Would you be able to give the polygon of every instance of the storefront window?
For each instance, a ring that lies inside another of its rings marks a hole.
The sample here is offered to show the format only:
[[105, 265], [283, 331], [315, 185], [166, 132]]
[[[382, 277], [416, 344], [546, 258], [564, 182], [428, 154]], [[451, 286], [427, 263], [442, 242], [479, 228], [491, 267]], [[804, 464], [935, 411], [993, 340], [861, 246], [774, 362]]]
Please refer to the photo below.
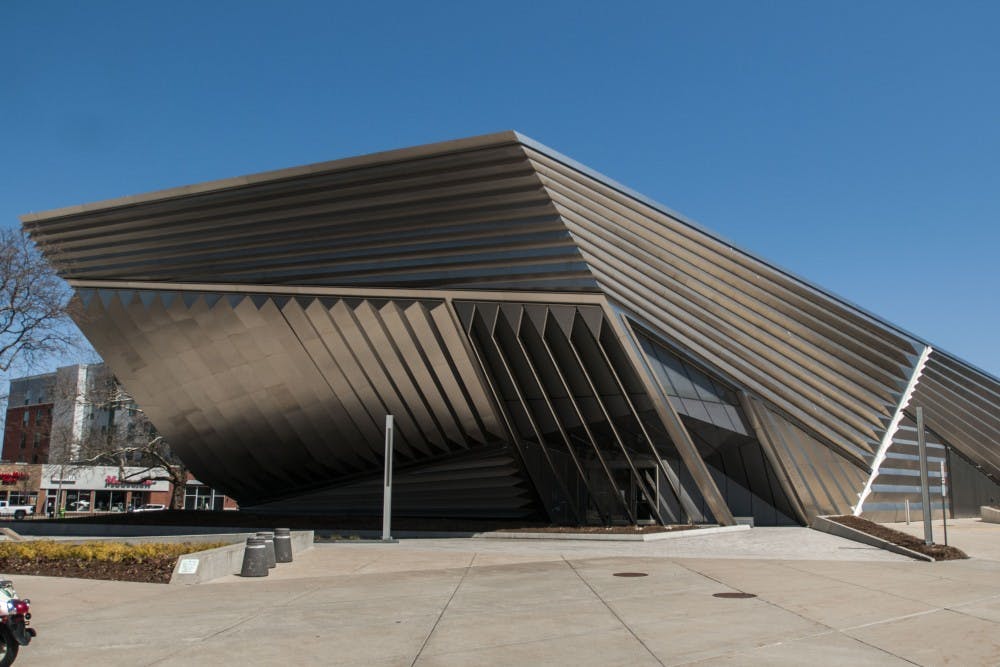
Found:
[[65, 491], [65, 507], [67, 511], [89, 511], [91, 508], [91, 492], [88, 490], [80, 490], [73, 489]]
[[10, 505], [35, 505], [37, 501], [37, 494], [33, 493], [13, 491], [9, 493], [8, 501]]
[[94, 494], [94, 508], [96, 511], [113, 512], [121, 512], [125, 511], [126, 505], [126, 491], [96, 491]]
[[224, 507], [224, 495], [207, 486], [188, 484], [185, 490], [185, 503], [184, 508], [187, 510], [209, 510], [222, 511]]
[[149, 503], [149, 493], [144, 491], [133, 491], [131, 495], [130, 508], [133, 509]]

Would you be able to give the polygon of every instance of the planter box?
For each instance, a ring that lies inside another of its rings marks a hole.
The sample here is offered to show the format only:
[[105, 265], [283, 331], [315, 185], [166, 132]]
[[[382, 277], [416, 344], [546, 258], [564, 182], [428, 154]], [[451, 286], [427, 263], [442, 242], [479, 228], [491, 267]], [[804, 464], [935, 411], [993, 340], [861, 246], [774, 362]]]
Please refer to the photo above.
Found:
[[[169, 584], [197, 584], [228, 575], [239, 574], [241, 570], [246, 538], [256, 533], [240, 534], [241, 541], [230, 545], [185, 555], [179, 557], [170, 580]], [[291, 531], [293, 555], [297, 555], [312, 547], [315, 534], [311, 531]], [[279, 564], [279, 566], [286, 566], [290, 564]]]
[[918, 560], [934, 562], [933, 557], [920, 553], [836, 522], [826, 516], [816, 516], [810, 527], [816, 530], [879, 548]]

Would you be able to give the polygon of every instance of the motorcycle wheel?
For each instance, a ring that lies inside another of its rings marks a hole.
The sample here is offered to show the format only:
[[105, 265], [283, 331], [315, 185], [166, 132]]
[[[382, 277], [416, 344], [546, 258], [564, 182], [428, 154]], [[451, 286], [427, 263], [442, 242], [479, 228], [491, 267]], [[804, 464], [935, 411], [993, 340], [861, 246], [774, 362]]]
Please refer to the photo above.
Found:
[[19, 646], [12, 633], [6, 625], [0, 625], [0, 667], [9, 667], [17, 657]]

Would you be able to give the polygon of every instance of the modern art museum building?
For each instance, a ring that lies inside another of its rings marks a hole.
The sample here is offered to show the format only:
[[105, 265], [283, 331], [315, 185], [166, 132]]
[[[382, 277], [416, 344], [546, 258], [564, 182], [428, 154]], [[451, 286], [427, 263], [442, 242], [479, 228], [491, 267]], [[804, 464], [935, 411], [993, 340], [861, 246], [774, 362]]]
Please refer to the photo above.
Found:
[[905, 500], [920, 508], [915, 407], [926, 414], [933, 497], [940, 498], [940, 462], [948, 474], [948, 506], [959, 517], [1000, 498], [1000, 380], [739, 248], [662, 206], [517, 133], [507, 132], [219, 181], [26, 216], [24, 226], [79, 299], [78, 325], [197, 478], [235, 498], [244, 509], [377, 515], [381, 506], [384, 417], [393, 414], [396, 422], [394, 512], [401, 515], [527, 519], [571, 524], [732, 522], [751, 516], [758, 525], [806, 524], [814, 515], [852, 513], [885, 520], [900, 517]]

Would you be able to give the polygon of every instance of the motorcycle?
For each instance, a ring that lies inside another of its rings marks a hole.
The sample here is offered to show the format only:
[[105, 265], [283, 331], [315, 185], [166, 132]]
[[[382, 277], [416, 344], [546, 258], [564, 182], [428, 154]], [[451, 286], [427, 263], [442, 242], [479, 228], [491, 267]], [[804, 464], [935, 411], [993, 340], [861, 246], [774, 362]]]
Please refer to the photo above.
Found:
[[13, 663], [17, 656], [20, 646], [27, 646], [36, 635], [35, 629], [30, 627], [30, 600], [18, 598], [11, 580], [0, 580], [0, 667], [7, 667]]

